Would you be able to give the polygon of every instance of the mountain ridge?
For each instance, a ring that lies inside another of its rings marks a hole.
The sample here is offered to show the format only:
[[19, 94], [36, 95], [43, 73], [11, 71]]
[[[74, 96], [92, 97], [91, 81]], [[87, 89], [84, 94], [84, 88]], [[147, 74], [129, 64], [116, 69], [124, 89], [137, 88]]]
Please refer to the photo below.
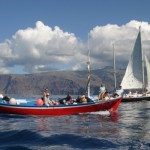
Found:
[[[85, 92], [86, 87], [87, 83], [87, 71], [84, 70], [80, 71], [82, 70], [78, 71], [54, 71], [42, 73], [26, 74], [1, 74], [0, 77], [0, 90], [4, 92], [3, 93], [7, 94], [26, 95], [30, 96], [31, 95], [38, 95], [42, 94], [43, 89], [48, 88], [51, 94], [56, 95], [65, 95], [69, 92], [74, 95], [80, 94], [81, 92]], [[91, 78], [90, 82], [91, 86], [91, 94], [98, 94], [99, 88], [99, 87], [102, 82], [105, 83], [107, 89], [109, 90], [114, 87], [114, 72], [112, 67], [106, 67], [102, 69], [92, 70], [91, 71]], [[123, 75], [125, 71], [124, 69], [117, 69], [116, 72], [117, 72], [116, 77], [117, 75], [117, 85], [119, 86], [120, 83], [122, 79]]]

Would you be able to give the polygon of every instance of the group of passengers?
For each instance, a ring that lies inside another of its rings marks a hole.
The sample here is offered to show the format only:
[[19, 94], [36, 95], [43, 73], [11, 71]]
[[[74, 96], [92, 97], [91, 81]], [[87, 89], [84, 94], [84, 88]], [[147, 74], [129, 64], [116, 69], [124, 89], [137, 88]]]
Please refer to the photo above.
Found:
[[[48, 91], [48, 88], [46, 88], [43, 93], [43, 95], [42, 99], [45, 105], [47, 106], [51, 105], [66, 104], [66, 105], [71, 104], [83, 103], [87, 103], [88, 101], [87, 102], [87, 97], [85, 97], [84, 93], [82, 93], [76, 98], [78, 99], [73, 99], [68, 91], [66, 98], [61, 99], [57, 100], [50, 100], [50, 95]], [[98, 96], [98, 100], [108, 100], [114, 98], [118, 98], [116, 97], [121, 96], [122, 93], [123, 95], [123, 91], [121, 86], [110, 95], [107, 89], [106, 88], [104, 83], [102, 83], [100, 87], [100, 90]]]
[[[66, 97], [66, 98], [61, 99], [57, 100], [52, 100], [50, 99], [50, 95], [47, 87], [43, 92], [43, 96], [42, 97], [43, 103], [47, 106], [53, 105], [66, 104], [66, 105], [71, 104], [83, 103], [87, 103], [88, 102], [87, 97], [85, 97], [84, 93], [82, 93], [76, 98], [78, 99], [73, 99], [70, 94], [69, 92]], [[118, 86], [120, 87], [116, 90], [115, 91], [111, 96], [106, 88], [104, 83], [102, 83], [100, 87], [99, 93], [98, 96], [98, 100], [108, 100], [112, 98], [117, 98], [117, 97], [122, 95], [123, 94], [123, 90], [121, 86]], [[10, 98], [9, 98], [5, 96], [5, 97], [2, 98], [2, 101], [9, 101]]]
[[64, 104], [69, 105], [67, 104], [72, 104], [83, 103], [87, 103], [87, 99], [83, 93], [80, 94], [77, 99], [73, 99], [70, 94], [69, 92], [66, 97], [66, 98], [61, 99], [57, 100], [52, 100], [50, 99], [50, 95], [48, 91], [48, 88], [46, 88], [43, 93], [43, 95], [42, 99], [45, 105], [48, 106], [53, 105]]
[[120, 96], [122, 96], [122, 95], [124, 91], [122, 88], [122, 86], [119, 86], [112, 94], [111, 96], [106, 88], [104, 83], [102, 83], [100, 87], [100, 90], [98, 96], [98, 100], [108, 100], [112, 98], [116, 98]]

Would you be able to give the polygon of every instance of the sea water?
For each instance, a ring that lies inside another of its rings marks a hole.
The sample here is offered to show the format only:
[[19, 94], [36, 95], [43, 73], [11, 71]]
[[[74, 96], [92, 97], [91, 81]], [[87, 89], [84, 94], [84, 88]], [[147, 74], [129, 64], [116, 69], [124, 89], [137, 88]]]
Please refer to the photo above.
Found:
[[116, 150], [116, 149], [123, 150], [146, 150], [150, 149], [150, 101], [142, 101], [144, 102], [122, 103], [120, 104], [118, 111], [111, 114], [108, 112], [100, 112], [94, 113], [73, 115], [53, 117], [41, 116], [34, 116], [12, 115], [8, 115], [0, 114], [0, 150], [75, 150], [101, 150], [105, 149]]

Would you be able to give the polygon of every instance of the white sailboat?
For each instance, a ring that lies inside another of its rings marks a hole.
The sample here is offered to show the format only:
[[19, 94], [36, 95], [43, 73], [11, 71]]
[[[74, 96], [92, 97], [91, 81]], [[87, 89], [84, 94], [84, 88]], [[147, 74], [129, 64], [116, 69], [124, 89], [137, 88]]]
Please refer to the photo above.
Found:
[[125, 94], [123, 98], [123, 101], [137, 101], [150, 99], [150, 95], [144, 93], [146, 88], [146, 86], [148, 91], [149, 90], [150, 91], [150, 66], [148, 61], [146, 58], [146, 67], [148, 67], [147, 70], [147, 75], [148, 77], [147, 82], [148, 82], [147, 87], [146, 85], [144, 79], [144, 61], [142, 48], [141, 37], [141, 28], [139, 28], [139, 32], [137, 37], [135, 43], [133, 50], [133, 51], [129, 60], [128, 66], [127, 66], [125, 74], [121, 83], [122, 88], [125, 90], [141, 90], [142, 92], [141, 94], [135, 93], [133, 93], [129, 92], [129, 94]]

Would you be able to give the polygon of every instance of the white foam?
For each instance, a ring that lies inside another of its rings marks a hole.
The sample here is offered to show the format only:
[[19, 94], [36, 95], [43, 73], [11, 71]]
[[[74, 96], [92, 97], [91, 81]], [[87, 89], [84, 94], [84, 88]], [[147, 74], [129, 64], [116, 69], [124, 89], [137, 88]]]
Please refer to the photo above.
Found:
[[99, 111], [95, 112], [91, 112], [90, 114], [95, 114], [98, 115], [96, 114], [101, 115], [107, 116], [110, 115], [110, 112], [108, 111]]

